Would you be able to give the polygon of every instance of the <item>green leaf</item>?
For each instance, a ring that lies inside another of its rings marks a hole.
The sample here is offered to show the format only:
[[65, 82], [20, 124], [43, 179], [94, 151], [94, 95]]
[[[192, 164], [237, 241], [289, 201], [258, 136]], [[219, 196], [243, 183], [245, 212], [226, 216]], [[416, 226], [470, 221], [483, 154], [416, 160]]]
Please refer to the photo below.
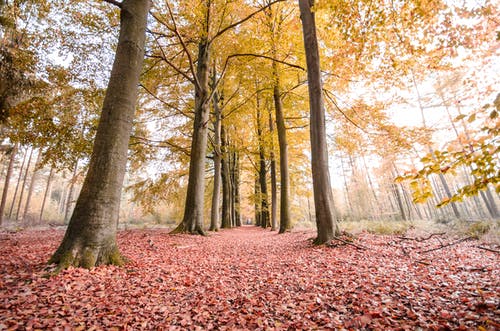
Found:
[[463, 114], [461, 114], [459, 115], [455, 118], [455, 121], [458, 121], [463, 119], [467, 116]]
[[470, 123], [474, 121], [475, 121], [476, 117], [476, 114], [473, 114], [469, 116], [468, 121]]

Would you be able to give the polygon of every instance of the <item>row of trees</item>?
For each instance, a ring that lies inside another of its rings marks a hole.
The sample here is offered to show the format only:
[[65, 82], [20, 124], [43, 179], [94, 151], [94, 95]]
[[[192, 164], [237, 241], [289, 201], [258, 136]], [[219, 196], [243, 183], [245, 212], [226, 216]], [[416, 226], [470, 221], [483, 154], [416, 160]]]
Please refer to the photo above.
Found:
[[[41, 21], [65, 17], [66, 26], [39, 24], [36, 29], [3, 24], [3, 41], [19, 33], [29, 35], [28, 44], [6, 47], [15, 57], [21, 49], [36, 65], [30, 70], [11, 63], [20, 78], [11, 80], [21, 87], [28, 80], [33, 89], [24, 93], [8, 92], [10, 105], [3, 106], [5, 135], [11, 142], [40, 148], [40, 165], [77, 170], [82, 167], [88, 171], [64, 240], [52, 260], [63, 266], [71, 264], [89, 266], [102, 263], [120, 263], [121, 258], [114, 242], [122, 184], [128, 157], [135, 198], [147, 210], [153, 210], [159, 201], [184, 200], [181, 221], [175, 231], [205, 234], [207, 211], [211, 210], [210, 229], [240, 225], [244, 197], [253, 197], [256, 224], [285, 232], [292, 225], [292, 200], [312, 188], [319, 243], [327, 242], [338, 234], [339, 201], [334, 205], [326, 144], [327, 131], [335, 129], [335, 149], [348, 158], [341, 164], [343, 172], [350, 175], [351, 183], [333, 180], [334, 187], [345, 186], [345, 203], [361, 217], [362, 203], [351, 193], [368, 182], [374, 200], [382, 199], [382, 192], [392, 192], [389, 201], [404, 220], [412, 214], [431, 216], [411, 203], [406, 184], [390, 183], [384, 191], [380, 182], [359, 171], [359, 164], [369, 155], [396, 177], [423, 148], [433, 148], [430, 128], [425, 125], [418, 129], [396, 127], [385, 112], [390, 108], [386, 97], [383, 104], [377, 100], [412, 83], [423, 118], [425, 103], [419, 92], [419, 84], [434, 77], [430, 74], [453, 67], [451, 60], [459, 44], [468, 56], [468, 47], [481, 45], [483, 59], [490, 59], [492, 25], [489, 19], [496, 9], [486, 1], [481, 7], [465, 8], [434, 2], [339, 1], [334, 3], [318, 2], [311, 11], [312, 2], [260, 1], [253, 3], [208, 0], [200, 1], [154, 3], [150, 11], [147, 1], [104, 1], [120, 8], [121, 31], [109, 84], [104, 94], [102, 73], [108, 57], [94, 62], [94, 52], [110, 35], [107, 29], [117, 22], [119, 16], [101, 2], [64, 4], [27, 2], [20, 4], [2, 4], [2, 18], [15, 11], [18, 23], [26, 22], [31, 14]], [[51, 54], [59, 62], [70, 63], [66, 67], [44, 63], [33, 47], [50, 42], [66, 52], [64, 56]], [[59, 40], [42, 38], [58, 29]], [[325, 105], [333, 122], [325, 126]], [[495, 184], [495, 170], [483, 187]], [[316, 36], [314, 12], [321, 28]], [[101, 100], [104, 104], [98, 126], [97, 121]], [[491, 130], [489, 136], [478, 143], [491, 144]], [[489, 190], [490, 195], [489, 206], [495, 206], [495, 198]], [[473, 29], [477, 36], [474, 40], [467, 39]], [[458, 15], [466, 22], [458, 26]], [[374, 87], [378, 95], [369, 95]], [[298, 24], [299, 11], [303, 24]], [[324, 61], [319, 65], [320, 52]]]

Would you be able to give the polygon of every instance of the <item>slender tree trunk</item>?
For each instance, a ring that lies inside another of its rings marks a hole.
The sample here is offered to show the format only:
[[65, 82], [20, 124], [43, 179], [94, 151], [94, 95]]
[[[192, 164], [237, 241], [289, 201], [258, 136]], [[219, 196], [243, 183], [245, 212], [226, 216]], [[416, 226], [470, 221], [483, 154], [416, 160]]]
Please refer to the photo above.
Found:
[[221, 116], [221, 112], [218, 104], [219, 100], [217, 93], [215, 93], [213, 102], [214, 114], [214, 147], [214, 155], [213, 159], [214, 167], [214, 179], [212, 199], [211, 206], [211, 218], [210, 231], [218, 231], [220, 219], [219, 218], [220, 212], [219, 214], [221, 183]]
[[[426, 122], [424, 113], [424, 109], [421, 101], [422, 99], [418, 87], [415, 77], [412, 70], [412, 81], [417, 95], [417, 99], [419, 107], [421, 114], [423, 127], [426, 128]], [[438, 176], [445, 191], [446, 197], [450, 198], [452, 195], [445, 177], [442, 173], [439, 173]], [[454, 214], [456, 218], [460, 219], [460, 214], [458, 210], [457, 206], [455, 202], [451, 202], [450, 204], [453, 210]], [[431, 156], [435, 159], [432, 147], [428, 145], [429, 152]]]
[[39, 219], [39, 223], [42, 223], [43, 218], [43, 214], [45, 209], [46, 202], [49, 195], [52, 181], [53, 177], [54, 168], [52, 167], [51, 167], [48, 178], [47, 177], [47, 182], [46, 186], [42, 203], [40, 211]]
[[270, 225], [269, 215], [268, 198], [267, 184], [265, 151], [264, 146], [263, 131], [262, 116], [260, 104], [260, 96], [257, 92], [256, 109], [256, 118], [257, 136], [259, 147], [259, 181], [260, 193], [259, 198], [261, 206], [260, 209], [261, 214], [260, 219], [261, 223], [261, 227], [266, 228]]
[[343, 178], [344, 188], [344, 194], [346, 202], [348, 209], [348, 214], [352, 217], [354, 214], [354, 208], [351, 202], [351, 196], [348, 183], [347, 182], [347, 172], [345, 164], [344, 159], [341, 154], [340, 159]]
[[221, 228], [231, 228], [232, 221], [231, 204], [232, 200], [231, 195], [230, 168], [230, 162], [229, 158], [230, 154], [228, 145], [228, 141], [224, 126], [222, 126], [221, 131], [221, 148], [222, 160], [221, 167], [222, 189], [222, 193], [223, 197], [222, 202], [222, 215]]
[[279, 233], [283, 233], [291, 228], [289, 199], [290, 193], [290, 184], [288, 156], [288, 146], [286, 134], [285, 119], [284, 121], [283, 106], [281, 100], [281, 94], [279, 85], [279, 81], [276, 62], [273, 62], [273, 68], [275, 79], [273, 93], [276, 115], [276, 121], [277, 127], [279, 148], [280, 164], [280, 226]]
[[15, 143], [15, 144], [11, 151], [10, 152], [10, 157], [6, 175], [3, 189], [1, 202], [0, 207], [0, 226], [2, 225], [4, 216], [7, 197], [10, 182], [12, 175], [13, 170], [15, 161], [15, 159], [18, 149], [18, 143]]
[[14, 194], [10, 208], [8, 218], [12, 220], [12, 216], [17, 199], [17, 196], [22, 179], [23, 176], [22, 175], [24, 170], [25, 162], [26, 164], [26, 159], [28, 154], [28, 150], [26, 148], [26, 151], [23, 156], [23, 159], [20, 170], [19, 169], [19, 174]]
[[303, 30], [304, 43], [306, 54], [308, 84], [310, 103], [310, 114], [311, 158], [314, 198], [316, 215], [317, 233], [316, 244], [323, 244], [328, 242], [340, 234], [340, 230], [337, 224], [335, 214], [333, 196], [331, 185], [328, 163], [328, 154], [326, 138], [325, 112], [323, 100], [320, 67], [320, 62], [314, 13], [311, 9], [311, 4], [310, 0], [299, 0], [299, 4]]
[[260, 181], [259, 179], [260, 177], [258, 172], [255, 173], [254, 188], [254, 193], [255, 199], [254, 203], [255, 217], [255, 225], [257, 226], [261, 226], [261, 214], [262, 216], [261, 210], [260, 189]]
[[408, 219], [405, 212], [404, 207], [401, 196], [401, 194], [397, 185], [398, 184], [393, 183], [392, 185], [393, 193], [399, 208], [400, 213], [402, 220], [407, 221]]
[[16, 214], [14, 218], [16, 221], [20, 221], [19, 217], [20, 215], [23, 199], [25, 189], [29, 171], [33, 154], [33, 148], [31, 148], [26, 167], [23, 179], [21, 186], [20, 199], [19, 197], [18, 205], [16, 210]]
[[500, 218], [500, 214], [498, 209], [494, 198], [491, 192], [489, 187], [487, 187], [484, 193], [486, 196], [488, 203], [489, 201], [490, 213], [492, 217], [492, 218], [497, 219], [495, 218]]
[[64, 218], [64, 223], [67, 223], [69, 219], [70, 215], [71, 207], [73, 203], [73, 195], [75, 184], [78, 167], [78, 164], [79, 160], [76, 160], [76, 161], [73, 168], [72, 175], [69, 182], [69, 188], [67, 196], [65, 201], [65, 206], [64, 211], [65, 209]]
[[234, 223], [236, 227], [237, 227], [241, 226], [241, 222], [240, 201], [240, 174], [239, 155], [235, 147], [234, 158], [234, 171], [233, 184], [233, 188], [234, 204], [233, 202], [234, 210]]
[[29, 210], [31, 202], [31, 200], [34, 188], [37, 178], [38, 180], [39, 169], [41, 158], [41, 151], [39, 151], [35, 164], [35, 166], [32, 177], [29, 187], [28, 194], [25, 205], [22, 219], [26, 221]]
[[209, 51], [210, 45], [206, 36], [200, 41], [198, 48], [198, 59], [196, 71], [197, 81], [195, 85], [195, 100], [193, 136], [191, 146], [191, 153], [188, 183], [183, 220], [172, 233], [188, 232], [188, 233], [205, 235], [203, 227], [204, 205], [205, 173], [205, 163], [207, 142], [209, 115], [209, 95], [210, 95], [208, 83], [209, 77]]
[[138, 84], [144, 58], [145, 34], [150, 3], [150, 0], [123, 0], [120, 5], [120, 33], [114, 61], [90, 160], [88, 171], [63, 240], [49, 262], [58, 264], [58, 270], [72, 265], [88, 268], [104, 264], [123, 265], [123, 258], [117, 246], [116, 238], [122, 187], [126, 169], [128, 146], [134, 118]]
[[271, 138], [270, 163], [271, 188], [271, 212], [270, 216], [271, 220], [271, 230], [275, 232], [278, 228], [277, 207], [277, 182], [276, 165], [276, 161], [274, 151], [274, 128], [271, 111], [269, 111], [269, 123]]

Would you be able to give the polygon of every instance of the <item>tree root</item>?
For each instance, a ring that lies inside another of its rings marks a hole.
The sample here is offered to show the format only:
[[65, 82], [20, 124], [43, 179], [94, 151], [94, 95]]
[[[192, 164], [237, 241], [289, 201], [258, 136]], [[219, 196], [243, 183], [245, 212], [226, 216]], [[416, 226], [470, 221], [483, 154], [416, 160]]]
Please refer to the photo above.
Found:
[[51, 275], [55, 275], [71, 266], [76, 267], [80, 267], [88, 269], [101, 265], [110, 265], [123, 266], [128, 260], [119, 251], [117, 245], [112, 245], [109, 247], [77, 245], [73, 245], [65, 248], [60, 247], [49, 260], [47, 264], [54, 264], [56, 265], [55, 269], [51, 272]]
[[352, 241], [343, 239], [338, 236], [337, 236], [332, 239], [332, 240], [324, 244], [330, 247], [336, 247], [340, 245], [336, 244], [333, 244], [332, 241], [338, 241], [342, 243], [344, 245], [349, 245], [354, 247], [359, 250], [366, 250], [367, 248], [367, 247], [353, 243]]

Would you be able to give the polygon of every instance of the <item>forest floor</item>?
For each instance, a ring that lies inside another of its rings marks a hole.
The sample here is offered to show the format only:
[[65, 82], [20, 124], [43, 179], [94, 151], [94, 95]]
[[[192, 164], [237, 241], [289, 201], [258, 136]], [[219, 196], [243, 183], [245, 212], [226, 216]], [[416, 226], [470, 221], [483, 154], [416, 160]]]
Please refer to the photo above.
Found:
[[361, 233], [354, 242], [358, 247], [340, 242], [335, 246], [314, 247], [311, 242], [314, 231], [296, 231], [282, 235], [251, 226], [211, 233], [208, 237], [184, 235], [170, 235], [164, 230], [135, 230], [121, 231], [118, 236], [121, 251], [132, 261], [124, 267], [104, 266], [88, 270], [73, 267], [50, 278], [46, 278], [46, 262], [64, 235], [62, 230], [0, 232], [0, 329], [119, 330], [159, 329], [164, 330], [343, 330], [416, 330], [420, 329], [443, 330], [500, 330], [500, 257], [497, 245], [488, 245], [472, 239], [462, 240], [441, 235], [422, 237], [383, 236]]

